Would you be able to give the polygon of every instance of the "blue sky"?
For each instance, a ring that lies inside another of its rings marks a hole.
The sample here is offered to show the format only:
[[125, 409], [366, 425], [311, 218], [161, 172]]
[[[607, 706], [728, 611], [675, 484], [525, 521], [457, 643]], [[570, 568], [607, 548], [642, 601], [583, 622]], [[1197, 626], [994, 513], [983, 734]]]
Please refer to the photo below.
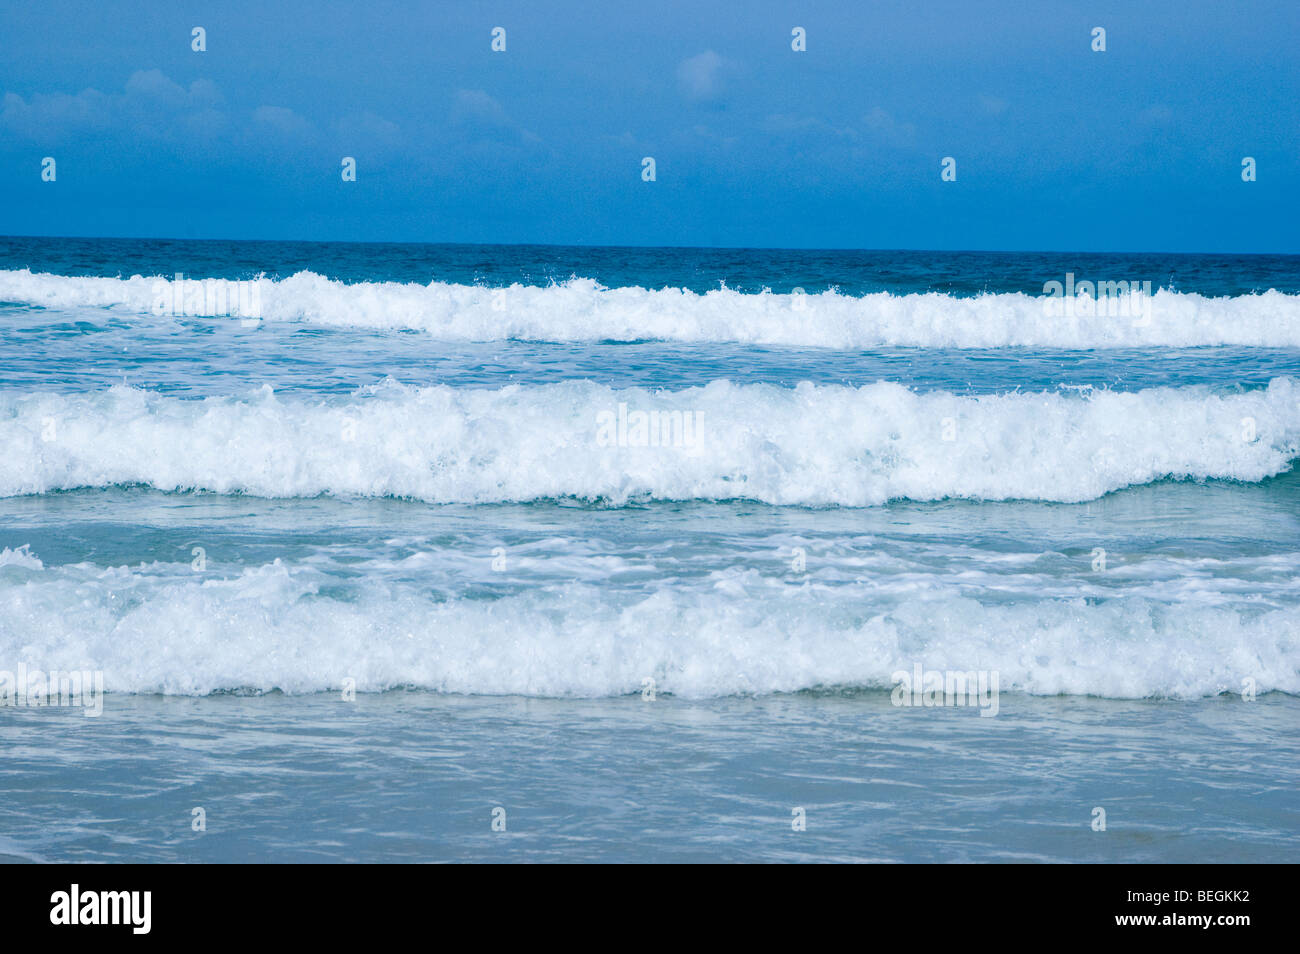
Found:
[[[234, 238], [794, 247], [1300, 252], [1300, 4], [1296, 2], [953, 2], [617, 3], [613, 2], [71, 3], [52, 0], [0, 10], [0, 233]], [[340, 180], [341, 157], [357, 158], [357, 182]], [[940, 161], [957, 160], [957, 182], [940, 182]], [[57, 159], [57, 182], [40, 181], [44, 156]], [[194, 26], [207, 29], [207, 52], [190, 50]], [[641, 181], [642, 157], [655, 157], [657, 181]], [[1240, 179], [1245, 155], [1257, 161], [1257, 182]], [[506, 28], [506, 52], [489, 49], [495, 26]], [[807, 30], [807, 52], [790, 49], [795, 26]], [[1091, 30], [1106, 28], [1107, 52], [1093, 52]]]

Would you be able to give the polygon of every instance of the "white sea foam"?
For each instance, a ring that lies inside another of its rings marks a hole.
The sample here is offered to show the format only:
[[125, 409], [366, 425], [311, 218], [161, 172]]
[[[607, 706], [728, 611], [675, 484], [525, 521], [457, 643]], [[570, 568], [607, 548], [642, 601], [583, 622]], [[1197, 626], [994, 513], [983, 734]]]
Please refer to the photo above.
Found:
[[0, 552], [0, 567], [13, 566], [31, 570], [43, 570], [43, 562], [30, 552], [30, 545], [26, 544], [13, 549], [6, 547]]
[[[383, 330], [418, 330], [448, 341], [532, 340], [566, 342], [654, 339], [687, 342], [727, 342], [850, 349], [896, 346], [968, 348], [1027, 347], [1076, 349], [1231, 345], [1300, 348], [1300, 296], [1273, 291], [1237, 297], [1210, 297], [1161, 289], [1144, 301], [1141, 316], [1053, 316], [1044, 297], [1021, 294], [990, 294], [961, 298], [938, 293], [845, 295], [832, 291], [809, 295], [747, 294], [721, 288], [701, 294], [682, 289], [606, 288], [589, 279], [576, 278], [557, 285], [498, 288], [454, 284], [342, 283], [307, 271], [283, 279], [258, 281], [261, 316], [267, 320]], [[176, 300], [166, 279], [137, 276], [127, 279], [65, 276], [0, 270], [0, 300], [64, 309], [109, 308], [137, 315], [151, 314], [162, 288], [167, 303]]]
[[321, 576], [274, 562], [226, 579], [201, 579], [184, 566], [170, 576], [153, 568], [48, 567], [36, 581], [0, 583], [0, 667], [103, 671], [107, 691], [182, 694], [244, 689], [298, 693], [339, 689], [351, 683], [362, 692], [408, 685], [442, 692], [595, 697], [638, 692], [650, 679], [657, 690], [692, 697], [783, 692], [830, 687], [890, 687], [893, 673], [920, 664], [926, 669], [999, 671], [1001, 690], [1128, 697], [1197, 697], [1242, 690], [1250, 679], [1256, 691], [1300, 692], [1300, 611], [1293, 608], [1255, 612], [1192, 604], [1166, 605], [1130, 596], [1094, 605], [1078, 599], [987, 605], [940, 588], [888, 610], [825, 588], [782, 583], [736, 595], [720, 589], [684, 590], [669, 585], [651, 594], [633, 594], [589, 583], [532, 589], [499, 599], [434, 602], [413, 586], [367, 582], [355, 602], [326, 598], [318, 592]]
[[[275, 395], [268, 387], [245, 398], [181, 399], [120, 385], [95, 394], [0, 394], [0, 496], [32, 494], [70, 488], [141, 484], [168, 491], [191, 489], [272, 497], [397, 495], [431, 502], [484, 503], [571, 497], [622, 504], [632, 499], [750, 499], [778, 505], [874, 506], [891, 499], [1030, 499], [1071, 502], [1093, 499], [1119, 488], [1170, 478], [1221, 478], [1253, 482], [1284, 472], [1300, 453], [1300, 383], [1277, 377], [1266, 389], [1220, 394], [1203, 387], [961, 396], [940, 392], [919, 393], [884, 381], [858, 388], [804, 383], [794, 388], [720, 382], [679, 391], [616, 390], [589, 382], [476, 390], [382, 384], [336, 400]], [[677, 446], [638, 446], [635, 427], [622, 428], [622, 419], [653, 413], [668, 421], [676, 411], [695, 420], [694, 440]]]

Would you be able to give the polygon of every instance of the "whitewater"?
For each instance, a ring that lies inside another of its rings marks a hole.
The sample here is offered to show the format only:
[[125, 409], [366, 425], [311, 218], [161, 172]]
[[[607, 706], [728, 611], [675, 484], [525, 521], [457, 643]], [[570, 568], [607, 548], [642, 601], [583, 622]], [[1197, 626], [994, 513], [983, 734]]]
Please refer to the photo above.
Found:
[[[269, 388], [247, 398], [179, 399], [120, 385], [98, 394], [0, 396], [0, 443], [11, 451], [0, 462], [0, 495], [37, 494], [72, 488], [140, 484], [164, 490], [199, 490], [281, 497], [323, 494], [410, 497], [434, 503], [493, 503], [569, 497], [620, 504], [633, 500], [746, 499], [781, 505], [870, 507], [893, 499], [936, 500], [948, 497], [1084, 501], [1123, 487], [1168, 478], [1259, 480], [1283, 472], [1300, 452], [1300, 386], [1286, 377], [1253, 392], [1216, 394], [1205, 388], [1167, 388], [1129, 393], [1102, 391], [960, 397], [943, 393], [918, 394], [890, 382], [854, 388], [802, 385], [789, 389], [718, 382], [683, 391], [616, 390], [589, 382], [484, 391], [410, 387], [388, 381], [346, 399], [327, 402], [278, 397]], [[700, 423], [678, 446], [601, 440], [601, 420], [621, 406], [642, 413], [689, 415]]]
[[[279, 279], [256, 277], [241, 280], [256, 287], [257, 319], [343, 328], [419, 331], [445, 341], [529, 340], [546, 342], [615, 341], [732, 342], [755, 345], [855, 349], [896, 346], [926, 348], [998, 348], [1039, 347], [1085, 349], [1235, 345], [1282, 348], [1300, 347], [1300, 295], [1268, 289], [1252, 295], [1217, 296], [1159, 288], [1135, 310], [1129, 298], [1073, 296], [1069, 309], [1051, 296], [994, 292], [965, 296], [932, 292], [849, 294], [834, 289], [753, 295], [722, 287], [700, 292], [685, 288], [605, 287], [594, 279], [575, 277], [545, 285], [512, 284], [500, 286], [449, 283], [347, 282], [304, 271]], [[95, 321], [126, 314], [141, 322], [156, 317], [179, 317], [228, 316], [230, 311], [214, 313], [212, 303], [235, 300], [237, 291], [213, 295], [213, 280], [135, 275], [127, 278], [64, 276], [21, 269], [0, 271], [0, 301], [78, 312], [79, 319]]]
[[[433, 248], [433, 280], [366, 247], [340, 247], [334, 260], [288, 245], [177, 244], [159, 269], [155, 245], [84, 245], [111, 264], [94, 271], [82, 245], [0, 258], [0, 669], [102, 670], [109, 695], [424, 691], [456, 695], [602, 699], [656, 692], [682, 699], [887, 692], [898, 670], [998, 671], [1003, 694], [1201, 700], [1242, 692], [1300, 694], [1300, 288], [1287, 263], [1241, 264], [1224, 285], [1221, 262], [1122, 260], [1117, 267], [1003, 257], [1003, 272], [953, 272], [955, 259], [896, 252], [881, 271], [917, 277], [877, 288], [848, 257], [788, 255], [742, 274], [663, 251], [638, 273], [618, 249], [577, 252], [559, 264], [527, 260], [531, 252]], [[1042, 282], [1073, 271], [1153, 278], [1157, 290], [1134, 315], [1052, 313]], [[259, 314], [215, 313], [201, 294], [219, 280]]]
[[969, 670], [972, 660], [1000, 673], [1001, 691], [1043, 695], [1082, 694], [1124, 698], [1196, 698], [1239, 690], [1246, 675], [1260, 692], [1300, 693], [1294, 658], [1300, 650], [1300, 609], [1234, 608], [1207, 601], [1172, 606], [1137, 595], [1101, 603], [1079, 596], [986, 605], [934, 575], [927, 596], [907, 595], [901, 583], [889, 600], [865, 581], [803, 581], [736, 572], [698, 585], [661, 586], [635, 595], [590, 582], [540, 586], [491, 601], [463, 598], [432, 601], [418, 584], [374, 581], [348, 599], [324, 597], [328, 581], [318, 564], [291, 567], [279, 561], [204, 582], [186, 564], [101, 568], [80, 564], [53, 570], [21, 563], [7, 570], [0, 559], [0, 656], [38, 661], [44, 669], [103, 669], [107, 691], [202, 695], [217, 691], [312, 693], [349, 687], [370, 692], [404, 687], [455, 693], [581, 697], [620, 696], [654, 688], [689, 699], [811, 690], [889, 689], [894, 673], [920, 663], [929, 670]]

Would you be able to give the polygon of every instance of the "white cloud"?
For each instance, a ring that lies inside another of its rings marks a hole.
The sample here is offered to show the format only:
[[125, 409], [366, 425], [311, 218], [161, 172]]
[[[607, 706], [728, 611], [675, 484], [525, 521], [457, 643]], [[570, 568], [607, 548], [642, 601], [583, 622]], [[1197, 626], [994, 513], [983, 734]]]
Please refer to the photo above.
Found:
[[499, 141], [516, 136], [527, 142], [539, 142], [539, 136], [525, 129], [512, 119], [502, 105], [484, 90], [461, 90], [457, 91], [454, 97], [451, 113], [451, 122], [487, 138], [494, 138]]
[[311, 123], [291, 109], [277, 106], [263, 105], [253, 111], [253, 121], [262, 126], [269, 127], [285, 137], [297, 139], [305, 139], [312, 135], [313, 129]]
[[347, 142], [354, 142], [358, 144], [355, 148], [360, 149], [364, 144], [367, 154], [386, 153], [398, 148], [402, 142], [401, 130], [397, 124], [368, 111], [343, 117], [334, 124], [334, 128], [339, 137]]
[[915, 138], [915, 128], [913, 124], [899, 121], [890, 113], [877, 105], [863, 119], [863, 124], [870, 134], [882, 141], [895, 145], [904, 145], [909, 143]]
[[677, 69], [677, 76], [679, 87], [683, 95], [692, 100], [711, 100], [717, 98], [722, 92], [724, 76], [732, 69], [732, 64], [713, 50], [708, 50], [680, 63]]
[[176, 128], [190, 130], [196, 125], [211, 128], [221, 124], [212, 117], [222, 98], [216, 86], [209, 80], [195, 80], [187, 89], [174, 82], [158, 69], [132, 72], [121, 93], [107, 94], [91, 87], [77, 93], [36, 93], [27, 99], [10, 91], [0, 102], [0, 127], [17, 136], [54, 143], [70, 136], [114, 130], [155, 139], [164, 138]]

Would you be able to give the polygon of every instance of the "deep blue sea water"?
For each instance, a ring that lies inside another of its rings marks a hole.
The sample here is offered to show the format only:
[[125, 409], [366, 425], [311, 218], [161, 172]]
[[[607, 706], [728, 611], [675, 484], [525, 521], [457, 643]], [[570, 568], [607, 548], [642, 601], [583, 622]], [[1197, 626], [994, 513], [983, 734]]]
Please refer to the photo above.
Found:
[[[1300, 845], [1300, 474], [1300, 257], [584, 248], [0, 238], [0, 702], [8, 671], [102, 673], [102, 715], [64, 707], [0, 706], [0, 855], [38, 860], [1288, 860]], [[996, 674], [996, 716], [969, 706], [895, 706], [897, 672]], [[1083, 297], [1044, 294], [1049, 282], [1088, 287]], [[1143, 287], [1103, 300], [1095, 282]]]

